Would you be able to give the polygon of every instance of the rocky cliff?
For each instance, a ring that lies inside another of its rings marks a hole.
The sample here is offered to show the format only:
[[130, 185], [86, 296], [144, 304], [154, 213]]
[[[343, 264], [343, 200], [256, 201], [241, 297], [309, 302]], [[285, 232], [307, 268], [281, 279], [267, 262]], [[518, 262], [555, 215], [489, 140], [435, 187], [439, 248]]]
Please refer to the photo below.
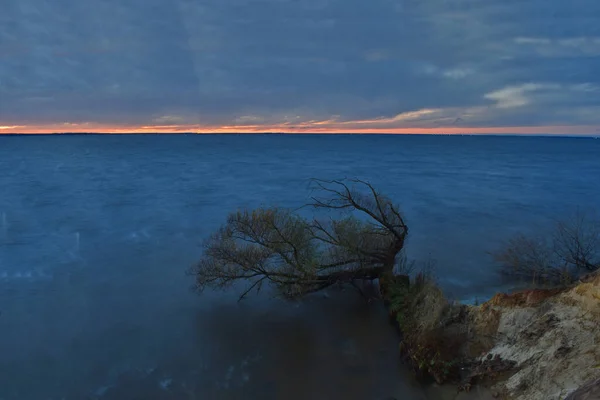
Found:
[[451, 381], [460, 382], [460, 389], [469, 390], [473, 384], [486, 385], [497, 398], [512, 400], [582, 400], [600, 399], [599, 393], [600, 365], [600, 273], [595, 273], [566, 288], [525, 290], [510, 294], [498, 294], [482, 305], [468, 306], [450, 302], [443, 298], [440, 290], [430, 283], [405, 286], [391, 291], [390, 308], [403, 333], [402, 352], [407, 360], [420, 374], [432, 377], [439, 383]]
[[470, 309], [475, 335], [491, 341], [492, 347], [478, 359], [497, 358], [515, 363], [512, 372], [507, 378], [497, 383], [491, 388], [509, 399], [530, 400], [563, 400], [571, 393], [588, 382], [600, 378], [600, 273], [589, 276], [573, 286], [560, 290], [528, 290], [509, 295], [497, 295], [485, 304]]

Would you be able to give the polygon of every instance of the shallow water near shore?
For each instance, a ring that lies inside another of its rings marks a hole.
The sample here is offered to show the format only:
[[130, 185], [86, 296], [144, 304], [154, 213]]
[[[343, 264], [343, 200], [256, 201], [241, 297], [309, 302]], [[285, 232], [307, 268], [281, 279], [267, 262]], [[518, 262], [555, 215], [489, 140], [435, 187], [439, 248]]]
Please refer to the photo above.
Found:
[[191, 293], [192, 278], [185, 275], [186, 268], [199, 258], [201, 240], [220, 225], [229, 211], [263, 204], [296, 207], [306, 202], [308, 178], [336, 179], [344, 176], [365, 178], [402, 205], [412, 233], [406, 248], [410, 257], [436, 260], [438, 280], [452, 298], [470, 301], [484, 298], [500, 288], [487, 252], [515, 231], [543, 229], [551, 218], [600, 204], [600, 140], [565, 138], [409, 136], [282, 136], [278, 135], [158, 136], [118, 136], [0, 137], [0, 356], [0, 399], [193, 399], [198, 398], [243, 399], [431, 399], [429, 392], [415, 384], [397, 359], [398, 338], [381, 304], [366, 304], [352, 291], [321, 293], [298, 303], [282, 302], [265, 294], [237, 304], [235, 293]]

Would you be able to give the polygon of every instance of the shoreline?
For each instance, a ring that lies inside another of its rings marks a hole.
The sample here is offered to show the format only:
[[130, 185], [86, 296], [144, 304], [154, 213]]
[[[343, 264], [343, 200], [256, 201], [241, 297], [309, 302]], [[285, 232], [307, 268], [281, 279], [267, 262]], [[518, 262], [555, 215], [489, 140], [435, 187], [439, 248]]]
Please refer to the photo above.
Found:
[[560, 288], [548, 289], [517, 289], [509, 293], [498, 293], [479, 305], [470, 305], [448, 300], [436, 284], [420, 274], [411, 281], [407, 276], [393, 277], [391, 282], [382, 282], [382, 294], [392, 323], [399, 329], [401, 336], [400, 346], [402, 358], [423, 382], [434, 381], [427, 386], [432, 392], [434, 398], [442, 400], [493, 399], [518, 400], [563, 400], [568, 396], [577, 396], [577, 390], [588, 384], [587, 390], [600, 390], [600, 384], [589, 385], [600, 377], [600, 317], [600, 271], [581, 278], [577, 283]]

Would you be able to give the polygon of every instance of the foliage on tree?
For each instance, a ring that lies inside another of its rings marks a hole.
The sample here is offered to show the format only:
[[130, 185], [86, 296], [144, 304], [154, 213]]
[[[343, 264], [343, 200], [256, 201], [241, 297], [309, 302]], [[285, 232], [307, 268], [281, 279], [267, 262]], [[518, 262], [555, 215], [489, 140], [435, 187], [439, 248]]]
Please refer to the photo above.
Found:
[[596, 216], [578, 211], [569, 219], [557, 222], [553, 230], [547, 237], [541, 236], [528, 236], [519, 234], [509, 240], [503, 248], [493, 254], [494, 258], [500, 265], [503, 273], [512, 277], [527, 279], [531, 280], [535, 283], [569, 283], [582, 273], [594, 271], [600, 268], [600, 219]]
[[239, 211], [231, 213], [224, 224], [205, 241], [203, 255], [199, 263], [192, 268], [191, 273], [195, 276], [197, 289], [201, 291], [207, 288], [219, 289], [226, 288], [239, 281], [247, 281], [248, 285], [241, 295], [240, 300], [253, 290], [259, 291], [265, 282], [274, 285], [285, 298], [296, 298], [337, 284], [352, 283], [361, 280], [373, 280], [392, 273], [398, 253], [403, 249], [408, 229], [399, 208], [367, 182], [358, 179], [328, 180], [313, 179], [311, 183], [312, 193], [311, 200], [305, 207], [338, 213], [337, 218], [305, 218], [296, 211], [275, 207]]

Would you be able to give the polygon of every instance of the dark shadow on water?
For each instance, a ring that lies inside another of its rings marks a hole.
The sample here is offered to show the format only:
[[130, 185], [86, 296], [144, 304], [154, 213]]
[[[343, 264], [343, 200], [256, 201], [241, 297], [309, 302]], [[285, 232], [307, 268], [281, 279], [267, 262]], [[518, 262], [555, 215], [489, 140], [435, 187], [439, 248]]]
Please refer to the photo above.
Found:
[[368, 304], [353, 292], [339, 292], [327, 297], [316, 295], [300, 303], [291, 303], [275, 300], [252, 299], [238, 304], [233, 302], [216, 306], [198, 313], [196, 317], [197, 342], [188, 344], [191, 351], [162, 361], [155, 370], [124, 373], [112, 387], [98, 393], [100, 399], [258, 399], [262, 400], [277, 399], [295, 400], [306, 399], [386, 399], [392, 397], [413, 400], [424, 398], [421, 389], [409, 378], [409, 374], [398, 362], [398, 336], [389, 324], [381, 302]]

